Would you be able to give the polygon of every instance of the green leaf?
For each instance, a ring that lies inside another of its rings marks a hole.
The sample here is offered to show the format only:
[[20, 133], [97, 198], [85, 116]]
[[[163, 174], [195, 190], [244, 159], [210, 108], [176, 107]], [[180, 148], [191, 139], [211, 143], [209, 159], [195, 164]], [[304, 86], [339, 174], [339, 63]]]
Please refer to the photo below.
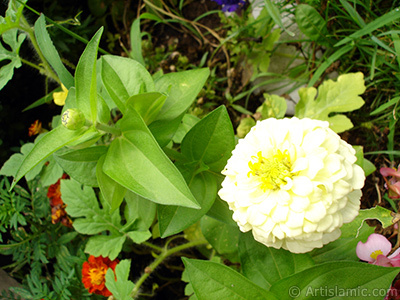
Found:
[[116, 265], [115, 272], [110, 268], [108, 269], [105, 277], [106, 281], [105, 283], [107, 288], [112, 294], [115, 300], [132, 300], [133, 298], [129, 296], [135, 286], [135, 284], [129, 280], [130, 269], [131, 261], [126, 259], [121, 261]]
[[359, 96], [365, 91], [365, 87], [362, 72], [352, 73], [339, 76], [336, 82], [328, 80], [319, 86], [318, 91], [318, 95], [316, 99], [317, 91], [314, 87], [302, 88], [299, 91], [300, 100], [296, 106], [295, 116], [301, 118], [311, 118], [325, 121], [329, 121], [330, 128], [336, 132], [342, 132], [349, 129], [353, 126], [350, 120], [345, 115], [336, 115], [332, 117], [329, 116], [330, 113], [348, 112], [360, 108], [364, 103], [363, 99]]
[[157, 205], [153, 202], [141, 197], [133, 192], [127, 191], [125, 198], [126, 206], [124, 212], [125, 219], [130, 223], [134, 224], [136, 229], [144, 231], [148, 229], [153, 223], [156, 215]]
[[266, 9], [268, 13], [276, 24], [289, 35], [294, 37], [294, 33], [290, 31], [285, 28], [283, 23], [282, 20], [279, 9], [271, 0], [264, 0], [264, 4]]
[[174, 143], [179, 144], [181, 143], [184, 137], [196, 123], [200, 121], [201, 120], [197, 117], [193, 115], [189, 114], [185, 114], [182, 119], [181, 123], [178, 128], [172, 140], [173, 140]]
[[199, 206], [180, 173], [158, 145], [156, 141], [138, 113], [129, 105], [124, 116], [118, 123], [122, 131], [122, 135], [113, 140], [108, 151], [103, 167], [103, 171], [110, 177], [121, 185], [145, 198], [160, 204], [185, 206], [193, 208], [199, 208]]
[[105, 154], [98, 159], [95, 171], [96, 176], [99, 187], [102, 195], [109, 205], [112, 212], [118, 208], [119, 208], [123, 200], [126, 193], [126, 188], [122, 186], [105, 174], [103, 170], [103, 167], [106, 155]]
[[18, 1], [14, 0], [10, 0], [8, 4], [8, 8], [5, 14], [5, 18], [1, 16], [0, 17], [0, 34], [2, 35], [7, 31], [19, 27], [20, 20], [24, 7], [23, 3], [24, 4], [25, 4], [27, 0]]
[[149, 128], [162, 148], [166, 146], [171, 140], [180, 124], [182, 118], [184, 114], [193, 102], [205, 83], [210, 73], [209, 68], [205, 68], [201, 69], [192, 70], [174, 73], [169, 73], [162, 76], [155, 81], [155, 87], [158, 92], [167, 94], [168, 96], [165, 103], [156, 119], [149, 127]]
[[[127, 236], [126, 232], [122, 229], [126, 226], [121, 225], [121, 218], [118, 210], [111, 214], [107, 207], [100, 208], [94, 191], [91, 187], [84, 186], [82, 190], [81, 184], [73, 180], [61, 180], [61, 192], [63, 201], [67, 205], [66, 210], [69, 216], [76, 218], [73, 223], [73, 226], [76, 231], [82, 234], [96, 235], [96, 236], [90, 237], [85, 249], [85, 252], [89, 253], [95, 256], [101, 255], [105, 257], [109, 257], [111, 260], [115, 259], [122, 249], [123, 244]], [[96, 234], [103, 233], [101, 236]]]
[[357, 159], [356, 164], [360, 166], [364, 170], [365, 176], [367, 176], [373, 173], [376, 169], [375, 165], [370, 161], [368, 159], [364, 158], [363, 150], [363, 146], [353, 146], [353, 147], [356, 151], [355, 156], [356, 154]]
[[315, 265], [309, 254], [295, 254], [283, 249], [277, 249], [263, 245], [255, 240], [251, 232], [239, 235], [239, 255], [243, 274], [250, 280], [261, 287], [268, 288], [274, 283], [281, 279]]
[[190, 282], [196, 295], [199, 300], [272, 300], [277, 299], [274, 294], [263, 289], [253, 283], [237, 272], [224, 265], [208, 261], [190, 259], [182, 257]]
[[48, 133], [41, 138], [34, 146], [30, 152], [26, 155], [15, 176], [11, 188], [13, 188], [18, 181], [37, 165], [44, 160], [53, 153], [64, 146], [78, 139], [84, 135], [86, 129], [82, 129], [75, 131], [69, 130], [62, 126], [59, 126]]
[[[280, 300], [303, 299], [341, 299], [362, 300], [366, 299], [366, 295], [369, 300], [377, 299], [381, 300], [385, 295], [393, 280], [399, 272], [399, 268], [388, 268], [365, 263], [355, 262], [346, 262], [336, 261], [315, 266], [281, 280], [272, 285], [270, 291], [276, 294]], [[377, 289], [384, 289], [384, 294], [377, 293]]]
[[126, 239], [126, 236], [120, 235], [97, 235], [90, 238], [87, 243], [85, 248], [85, 252], [96, 257], [100, 256], [107, 257], [113, 260], [118, 256], [122, 249], [124, 243]]
[[52, 156], [49, 156], [44, 168], [42, 168], [40, 175], [40, 180], [43, 187], [49, 186], [56, 183], [62, 176], [64, 172], [63, 171], [63, 170], [54, 158], [54, 155], [50, 155]]
[[344, 44], [351, 42], [351, 41], [370, 33], [379, 28], [395, 21], [399, 19], [400, 17], [400, 13], [398, 9], [396, 8], [382, 16], [379, 17], [375, 19], [364, 27], [345, 38], [340, 41], [334, 45], [334, 47], [338, 47]]
[[153, 92], [149, 93], [145, 93], [133, 96], [128, 99], [127, 104], [132, 106], [141, 116], [145, 123], [148, 125], [153, 122], [159, 113], [167, 97], [167, 96], [157, 92]]
[[369, 235], [374, 232], [374, 227], [369, 226], [365, 222], [360, 229], [358, 234], [356, 237], [356, 232], [352, 226], [348, 224], [344, 224], [341, 229], [343, 233], [341, 237], [335, 241], [330, 243], [319, 249], [314, 249], [310, 254], [313, 259], [317, 264], [326, 262], [342, 260], [348, 260], [359, 261], [359, 258], [357, 257], [355, 249], [359, 241], [365, 242]]
[[182, 154], [186, 156], [191, 161], [200, 161], [209, 167], [211, 171], [219, 172], [223, 169], [235, 146], [235, 139], [231, 121], [224, 105], [219, 107], [220, 108], [215, 109], [194, 126], [187, 134], [183, 140], [181, 146]]
[[[4, 164], [0, 170], [0, 175], [11, 176], [15, 177], [16, 174], [25, 157], [29, 154], [29, 152], [33, 149], [34, 145], [33, 143], [26, 143], [20, 148], [21, 153], [17, 153], [12, 155]], [[45, 162], [44, 160], [43, 163], [39, 164], [25, 175], [26, 180], [29, 181], [35, 178], [40, 172]]]
[[158, 205], [157, 212], [161, 237], [164, 238], [182, 231], [199, 220], [211, 207], [214, 202], [217, 192], [217, 183], [213, 175], [206, 172], [202, 172], [192, 177], [188, 185], [191, 191], [202, 208], [199, 210], [176, 206], [166, 206]]
[[95, 123], [97, 118], [97, 94], [96, 71], [96, 67], [98, 48], [103, 29], [102, 26], [87, 45], [83, 53], [80, 58], [76, 69], [75, 76], [76, 100], [77, 108], [81, 110], [84, 113], [85, 117]]
[[148, 92], [153, 92], [155, 89], [153, 79], [146, 69], [138, 62], [132, 59], [116, 56], [107, 55], [102, 57], [102, 65], [101, 74], [103, 83], [107, 91], [114, 102], [124, 115], [126, 108], [126, 103], [131, 96], [141, 93]]
[[140, 30], [140, 18], [136, 18], [133, 22], [131, 26], [130, 35], [131, 47], [132, 51], [130, 53], [131, 58], [135, 59], [137, 61], [142, 65], [145, 67], [145, 64], [142, 53], [142, 42]]
[[94, 187], [98, 187], [98, 183], [96, 177], [96, 167], [97, 163], [101, 156], [107, 152], [107, 146], [94, 146], [92, 147], [75, 150], [68, 150], [63, 152], [59, 152], [54, 154], [55, 159], [61, 166], [68, 175], [72, 178], [83, 184]]
[[313, 41], [324, 40], [324, 39], [328, 33], [326, 22], [317, 11], [314, 7], [306, 4], [301, 4], [296, 7], [295, 14], [296, 22], [302, 32], [309, 38]]
[[261, 119], [263, 120], [269, 118], [282, 118], [285, 116], [287, 108], [287, 104], [286, 99], [277, 95], [264, 93], [263, 95], [265, 99], [264, 103], [255, 111], [261, 113]]
[[[0, 62], [3, 62], [0, 71], [0, 89], [2, 89], [13, 76], [15, 68], [19, 68], [22, 64], [19, 55], [19, 51], [22, 44], [26, 37], [26, 35], [22, 33], [18, 35], [18, 29], [14, 28], [16, 29], [11, 29], [3, 33], [2, 36], [3, 42], [8, 45], [9, 48], [11, 48], [11, 52], [2, 46], [4, 45], [0, 42]], [[4, 60], [10, 60], [9, 64], [4, 64]]]
[[227, 257], [232, 261], [238, 261], [238, 247], [240, 231], [237, 225], [233, 226], [227, 224], [206, 216], [201, 219], [201, 229], [204, 236], [207, 240], [219, 254], [223, 255]]
[[207, 215], [219, 221], [227, 224], [231, 226], [237, 226], [237, 223], [233, 220], [232, 216], [233, 212], [229, 209], [227, 202], [220, 199], [218, 195], [213, 205], [209, 211], [208, 210]]
[[46, 28], [45, 16], [42, 14], [35, 23], [34, 28], [35, 36], [40, 49], [46, 59], [55, 71], [63, 84], [67, 89], [71, 88], [74, 84], [74, 79], [73, 77], [63, 64], [57, 51], [53, 44], [49, 35]]
[[346, 237], [350, 236], [357, 237], [362, 226], [365, 220], [374, 219], [378, 220], [382, 225], [383, 229], [384, 228], [388, 227], [394, 224], [393, 221], [395, 215], [392, 211], [387, 209], [380, 206], [376, 206], [369, 209], [361, 209], [357, 217], [351, 222], [346, 224], [346, 231], [341, 235]]

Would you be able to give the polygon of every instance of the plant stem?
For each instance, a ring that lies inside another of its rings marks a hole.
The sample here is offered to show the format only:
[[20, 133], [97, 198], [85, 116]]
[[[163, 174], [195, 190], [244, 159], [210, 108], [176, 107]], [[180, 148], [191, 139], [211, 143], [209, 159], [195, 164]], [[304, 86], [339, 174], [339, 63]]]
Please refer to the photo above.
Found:
[[[33, 30], [30, 26], [29, 24], [23, 16], [21, 16], [20, 19], [20, 24], [19, 28], [28, 34], [30, 40], [42, 63], [44, 67], [45, 73], [45, 75], [51, 78], [60, 84], [62, 83], [47, 61], [42, 52], [38, 44]], [[31, 66], [33, 65], [27, 64]]]
[[202, 239], [203, 240], [198, 240], [194, 241], [169, 249], [164, 248], [161, 253], [155, 260], [153, 263], [151, 263], [147, 268], [146, 266], [145, 272], [139, 279], [136, 283], [135, 286], [130, 295], [133, 299], [134, 298], [136, 297], [142, 284], [150, 275], [167, 257], [172, 255], [183, 250], [196, 246], [204, 244], [208, 244], [206, 240]]
[[96, 123], [95, 127], [99, 130], [108, 133], [110, 133], [116, 136], [120, 136], [121, 134], [121, 130], [117, 128], [104, 124], [100, 123]]
[[31, 67], [36, 69], [40, 71], [42, 71], [42, 68], [41, 68], [37, 65], [20, 57], [20, 59], [22, 62], [23, 63], [30, 66]]
[[163, 251], [163, 248], [159, 247], [148, 242], [143, 242], [142, 244], [150, 248], [151, 248], [156, 251], [160, 253]]

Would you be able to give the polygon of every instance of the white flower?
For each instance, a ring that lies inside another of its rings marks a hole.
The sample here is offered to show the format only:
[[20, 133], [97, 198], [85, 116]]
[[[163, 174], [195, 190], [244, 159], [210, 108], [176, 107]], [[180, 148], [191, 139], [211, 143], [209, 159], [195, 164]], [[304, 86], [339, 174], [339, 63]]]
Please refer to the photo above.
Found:
[[267, 246], [286, 249], [294, 253], [303, 253], [322, 246], [338, 238], [341, 234], [340, 227], [345, 223], [350, 222], [358, 215], [362, 188], [364, 184], [365, 176], [362, 168], [355, 164], [355, 150], [330, 129], [328, 122], [309, 119], [286, 118], [278, 120], [271, 118], [257, 123], [245, 137], [240, 140], [222, 173], [226, 176], [218, 195], [226, 201], [233, 212], [233, 218], [238, 224], [242, 232], [252, 231], [255, 239]]

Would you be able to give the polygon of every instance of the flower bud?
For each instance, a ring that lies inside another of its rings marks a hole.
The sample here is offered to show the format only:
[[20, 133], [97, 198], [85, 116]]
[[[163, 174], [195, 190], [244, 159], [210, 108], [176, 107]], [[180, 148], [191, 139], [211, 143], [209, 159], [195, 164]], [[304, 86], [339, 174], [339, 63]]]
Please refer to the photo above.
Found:
[[84, 125], [86, 121], [84, 114], [78, 109], [68, 109], [62, 114], [61, 121], [64, 127], [71, 130], [75, 130], [79, 129], [84, 126]]

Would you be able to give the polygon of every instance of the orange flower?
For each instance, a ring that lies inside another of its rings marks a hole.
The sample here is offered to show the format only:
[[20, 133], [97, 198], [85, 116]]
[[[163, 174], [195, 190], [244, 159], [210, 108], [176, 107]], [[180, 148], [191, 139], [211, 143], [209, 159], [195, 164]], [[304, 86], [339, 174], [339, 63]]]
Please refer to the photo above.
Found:
[[103, 258], [102, 256], [96, 257], [92, 255], [88, 258], [88, 262], [83, 262], [82, 275], [82, 281], [86, 289], [88, 289], [90, 293], [101, 295], [108, 297], [113, 294], [106, 288], [105, 283], [105, 276], [109, 267], [115, 272], [115, 268], [119, 261], [118, 259], [111, 261], [108, 257]]
[[61, 199], [60, 182], [61, 179], [67, 179], [70, 177], [66, 174], [62, 174], [64, 175], [54, 184], [49, 186], [47, 196], [50, 199], [50, 203], [52, 215], [52, 224], [56, 224], [60, 222], [65, 226], [72, 228], [72, 222], [70, 218], [68, 216], [65, 210], [66, 206]]
[[32, 123], [29, 129], [29, 133], [28, 134], [29, 136], [33, 136], [39, 133], [40, 133], [40, 132], [42, 128], [42, 123], [38, 120], [37, 120], [33, 123]]

